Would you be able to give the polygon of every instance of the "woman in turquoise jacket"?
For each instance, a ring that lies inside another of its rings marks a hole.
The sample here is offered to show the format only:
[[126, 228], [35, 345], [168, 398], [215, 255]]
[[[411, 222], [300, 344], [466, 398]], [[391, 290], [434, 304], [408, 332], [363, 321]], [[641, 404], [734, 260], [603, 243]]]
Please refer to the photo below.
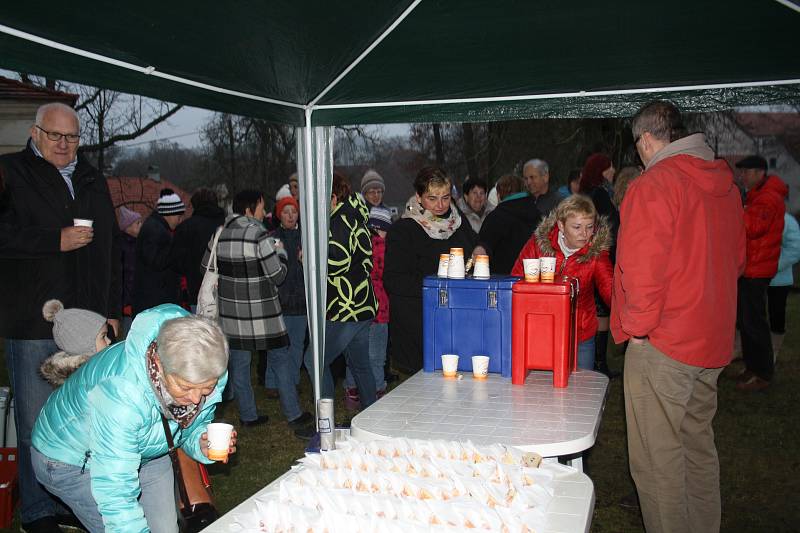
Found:
[[[32, 460], [37, 479], [51, 492], [63, 500], [90, 531], [178, 532], [173, 477], [161, 415], [166, 417], [176, 445], [197, 461], [211, 463], [207, 456], [206, 427], [212, 420], [227, 379], [228, 346], [222, 331], [214, 322], [190, 315], [177, 305], [165, 304], [141, 313], [136, 317], [126, 340], [109, 347], [94, 356], [73, 374], [51, 395], [38, 417], [32, 435]], [[235, 451], [235, 433], [231, 440], [231, 452]]]

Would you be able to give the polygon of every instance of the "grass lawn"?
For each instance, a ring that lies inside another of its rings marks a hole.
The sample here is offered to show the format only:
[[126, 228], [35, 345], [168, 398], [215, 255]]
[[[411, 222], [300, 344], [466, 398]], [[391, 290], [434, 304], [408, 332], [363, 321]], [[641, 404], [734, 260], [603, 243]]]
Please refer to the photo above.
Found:
[[[721, 465], [721, 484], [723, 507], [722, 530], [728, 532], [781, 532], [800, 531], [800, 508], [798, 504], [800, 459], [800, 435], [796, 404], [800, 387], [800, 292], [790, 294], [787, 316], [788, 333], [779, 359], [773, 386], [765, 392], [748, 395], [737, 393], [730, 377], [740, 367], [735, 363], [723, 373], [719, 386], [719, 410], [714, 424]], [[261, 389], [257, 389], [257, 399], [261, 412], [269, 414], [272, 421], [265, 427], [241, 430], [239, 450], [228, 465], [214, 465], [210, 468], [219, 509], [223, 512], [229, 510], [283, 473], [303, 454], [304, 443], [295, 438], [280, 414], [277, 400], [267, 400]], [[596, 532], [643, 532], [638, 510], [620, 506], [619, 501], [634, 491], [627, 465], [622, 380], [618, 378], [612, 381], [598, 439], [589, 460], [589, 474], [595, 485], [596, 503], [592, 530]], [[236, 423], [238, 415], [235, 403], [229, 403], [218, 409], [218, 418]], [[313, 412], [309, 384], [304, 374], [301, 396], [306, 408]], [[352, 414], [344, 410], [339, 396], [336, 411], [337, 423], [345, 422]], [[613, 368], [622, 369], [622, 355], [614, 352], [609, 359]], [[8, 383], [4, 367], [0, 371], [0, 383]]]

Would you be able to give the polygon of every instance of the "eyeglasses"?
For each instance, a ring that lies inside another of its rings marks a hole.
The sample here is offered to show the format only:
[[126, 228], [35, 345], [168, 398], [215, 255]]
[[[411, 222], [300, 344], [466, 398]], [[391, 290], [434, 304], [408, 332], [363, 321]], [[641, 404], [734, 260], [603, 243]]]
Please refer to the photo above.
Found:
[[34, 126], [45, 133], [48, 140], [55, 142], [59, 142], [63, 138], [69, 143], [73, 144], [78, 142], [80, 139], [80, 134], [66, 134], [55, 132], [48, 131], [44, 129], [37, 125]]

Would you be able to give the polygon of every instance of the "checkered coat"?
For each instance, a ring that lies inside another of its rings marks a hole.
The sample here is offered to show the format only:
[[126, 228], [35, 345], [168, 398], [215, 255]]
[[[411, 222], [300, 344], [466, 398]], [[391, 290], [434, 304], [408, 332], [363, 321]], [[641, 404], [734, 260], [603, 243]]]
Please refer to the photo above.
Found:
[[[230, 348], [245, 350], [262, 350], [288, 345], [288, 339], [279, 300], [277, 286], [282, 283], [287, 273], [287, 258], [284, 249], [276, 250], [267, 231], [259, 221], [242, 215], [233, 214], [227, 217], [218, 242], [217, 253], [217, 263], [219, 272], [218, 293], [218, 307], [220, 324], [229, 341]], [[202, 261], [204, 269], [208, 264], [213, 236]]]

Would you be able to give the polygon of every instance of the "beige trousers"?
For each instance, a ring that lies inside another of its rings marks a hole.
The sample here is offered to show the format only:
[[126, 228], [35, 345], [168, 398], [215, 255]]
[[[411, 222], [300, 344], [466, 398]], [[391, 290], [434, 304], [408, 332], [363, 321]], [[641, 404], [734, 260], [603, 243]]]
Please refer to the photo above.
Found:
[[719, 465], [712, 424], [717, 408], [717, 381], [722, 369], [707, 369], [688, 365], [669, 358], [646, 341], [640, 345], [629, 343], [625, 356], [624, 384], [629, 463], [638, 494], [645, 527], [648, 533], [713, 533], [719, 531], [721, 511], [719, 480]]

